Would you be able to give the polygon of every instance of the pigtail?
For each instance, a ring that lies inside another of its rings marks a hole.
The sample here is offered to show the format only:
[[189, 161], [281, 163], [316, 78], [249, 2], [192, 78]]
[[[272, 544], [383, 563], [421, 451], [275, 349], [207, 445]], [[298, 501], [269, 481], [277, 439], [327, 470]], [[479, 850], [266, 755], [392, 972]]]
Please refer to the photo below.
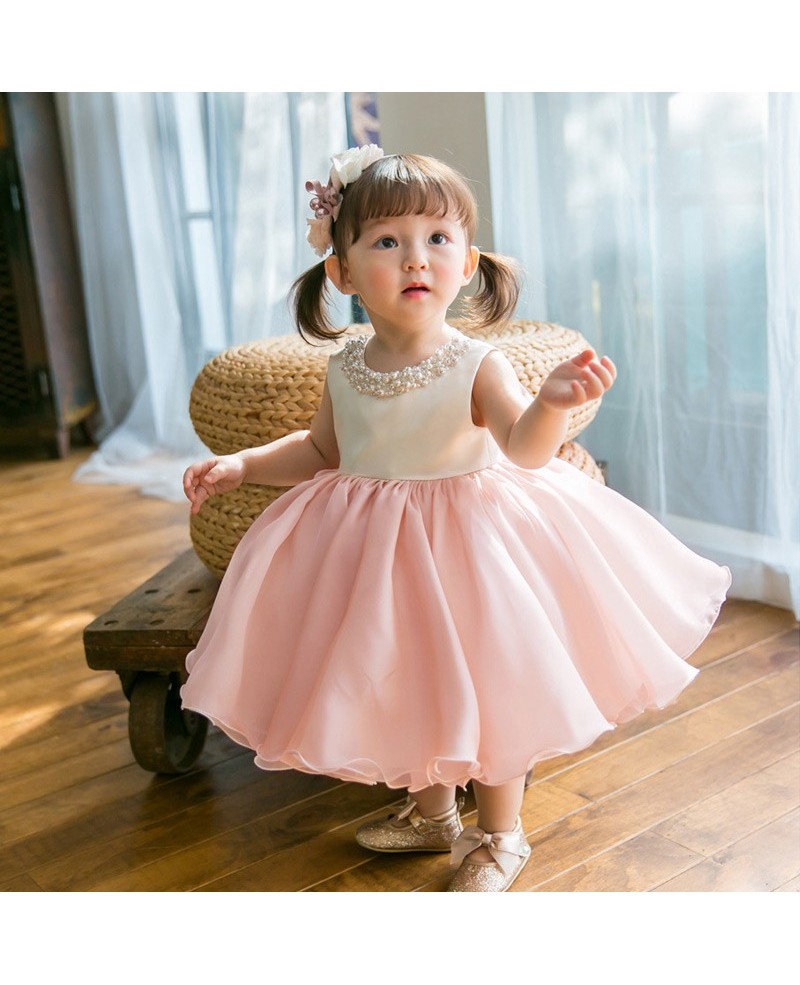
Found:
[[516, 261], [510, 257], [491, 253], [481, 253], [479, 263], [479, 293], [465, 299], [463, 304], [465, 316], [468, 324], [475, 327], [485, 327], [511, 318], [516, 308], [521, 288], [522, 269]]
[[300, 335], [311, 344], [313, 339], [327, 341], [339, 338], [343, 329], [336, 329], [329, 320], [327, 310], [330, 294], [324, 260], [310, 268], [296, 279], [290, 288], [289, 299], [295, 321]]

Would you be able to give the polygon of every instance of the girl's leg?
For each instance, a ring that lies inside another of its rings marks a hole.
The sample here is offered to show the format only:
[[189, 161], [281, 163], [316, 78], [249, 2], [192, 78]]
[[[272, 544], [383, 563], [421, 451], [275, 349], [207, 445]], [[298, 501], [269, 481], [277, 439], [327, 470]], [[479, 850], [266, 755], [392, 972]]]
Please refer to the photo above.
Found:
[[[523, 775], [501, 785], [490, 786], [474, 781], [473, 784], [478, 810], [477, 826], [490, 833], [511, 831], [514, 827], [522, 805], [526, 777]], [[470, 860], [477, 862], [492, 862], [492, 857], [487, 848], [481, 846], [469, 855]]]
[[421, 816], [428, 818], [448, 811], [455, 802], [455, 788], [438, 784], [408, 794], [416, 803]]

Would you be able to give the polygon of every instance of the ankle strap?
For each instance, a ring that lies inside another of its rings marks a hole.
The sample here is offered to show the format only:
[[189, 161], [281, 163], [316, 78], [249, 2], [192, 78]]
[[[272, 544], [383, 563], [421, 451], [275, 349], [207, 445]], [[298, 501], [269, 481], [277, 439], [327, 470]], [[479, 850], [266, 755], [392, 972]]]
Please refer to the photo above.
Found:
[[419, 810], [417, 802], [409, 795], [406, 802], [396, 816], [398, 820], [404, 819], [409, 817], [415, 809], [420, 816], [425, 820], [432, 821], [444, 821], [448, 820], [463, 809], [465, 802], [464, 796], [459, 796], [451, 806], [443, 812], [433, 815], [428, 816], [422, 815]]

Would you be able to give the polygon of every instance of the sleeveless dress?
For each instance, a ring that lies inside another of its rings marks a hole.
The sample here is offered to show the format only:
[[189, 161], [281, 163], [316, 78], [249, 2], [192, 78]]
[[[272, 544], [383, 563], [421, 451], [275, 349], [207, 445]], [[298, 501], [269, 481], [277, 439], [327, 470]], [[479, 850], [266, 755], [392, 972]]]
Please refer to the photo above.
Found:
[[341, 467], [326, 469], [284, 493], [255, 520], [233, 554], [202, 637], [187, 659], [188, 680], [181, 691], [184, 707], [201, 713], [240, 743], [256, 751], [255, 763], [266, 770], [294, 769], [415, 791], [431, 784], [500, 783], [528, 772], [538, 760], [586, 748], [602, 733], [646, 710], [670, 704], [698, 673], [686, 660], [710, 632], [730, 584], [730, 571], [692, 552], [643, 509], [559, 458], [531, 471], [506, 460], [487, 429], [475, 426], [471, 416], [471, 388], [480, 363], [493, 346], [458, 334], [423, 363], [396, 373], [377, 373], [364, 364], [365, 335], [352, 339], [329, 361], [328, 380]]

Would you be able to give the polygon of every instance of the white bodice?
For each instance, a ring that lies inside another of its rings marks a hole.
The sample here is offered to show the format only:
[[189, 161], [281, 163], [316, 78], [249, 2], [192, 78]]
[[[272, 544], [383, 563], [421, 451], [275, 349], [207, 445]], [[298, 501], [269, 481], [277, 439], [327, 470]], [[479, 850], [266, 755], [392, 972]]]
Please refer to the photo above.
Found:
[[450, 344], [411, 370], [392, 373], [380, 373], [365, 367], [363, 355], [367, 337], [359, 336], [349, 340], [343, 349], [329, 359], [327, 381], [333, 409], [334, 426], [340, 453], [340, 471], [350, 474], [389, 479], [436, 479], [473, 472], [493, 464], [500, 456], [500, 450], [488, 430], [473, 424], [471, 410], [472, 385], [480, 363], [493, 346], [458, 333], [455, 344]]

